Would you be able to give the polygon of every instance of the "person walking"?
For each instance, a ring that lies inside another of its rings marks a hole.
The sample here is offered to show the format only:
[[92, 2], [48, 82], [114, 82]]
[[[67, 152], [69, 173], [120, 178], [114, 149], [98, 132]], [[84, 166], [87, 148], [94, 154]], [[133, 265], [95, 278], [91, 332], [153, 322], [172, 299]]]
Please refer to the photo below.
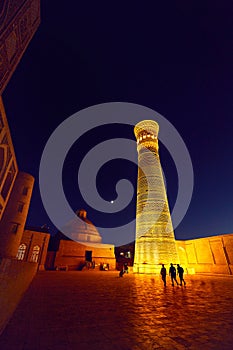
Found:
[[124, 263], [121, 270], [120, 269], [119, 277], [124, 277], [122, 276], [126, 273], [128, 273], [128, 267], [127, 263]]
[[178, 263], [177, 266], [177, 271], [179, 276], [180, 282], [180, 286], [182, 286], [182, 282], [183, 282], [185, 287], [186, 283], [183, 277], [184, 271], [184, 270]]
[[123, 277], [123, 276], [125, 272], [123, 266], [119, 273], [119, 277]]
[[162, 266], [160, 273], [162, 278], [163, 284], [164, 282], [164, 287], [166, 287], [166, 269], [163, 263]]
[[124, 272], [128, 274], [128, 264], [126, 263], [124, 263], [124, 268], [123, 266]]
[[176, 278], [176, 270], [172, 263], [171, 262], [169, 270], [169, 274], [171, 278], [172, 286], [174, 286], [174, 280], [178, 286], [179, 285]]

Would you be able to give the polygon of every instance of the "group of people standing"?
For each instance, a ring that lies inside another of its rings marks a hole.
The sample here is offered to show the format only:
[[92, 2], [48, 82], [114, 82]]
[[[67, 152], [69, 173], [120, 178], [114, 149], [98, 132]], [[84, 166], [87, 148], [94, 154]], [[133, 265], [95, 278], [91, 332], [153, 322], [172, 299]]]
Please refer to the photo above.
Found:
[[[180, 281], [180, 286], [182, 286], [182, 282], [183, 283], [185, 287], [186, 283], [183, 277], [184, 271], [184, 270], [178, 263], [177, 266], [177, 271], [175, 267], [171, 262], [169, 270], [169, 274], [171, 278], [172, 286], [174, 286], [174, 280], [178, 286], [179, 284], [176, 278], [176, 271], [178, 274]], [[160, 273], [165, 287], [166, 285], [166, 280], [167, 272], [165, 267], [163, 263], [162, 266]]]

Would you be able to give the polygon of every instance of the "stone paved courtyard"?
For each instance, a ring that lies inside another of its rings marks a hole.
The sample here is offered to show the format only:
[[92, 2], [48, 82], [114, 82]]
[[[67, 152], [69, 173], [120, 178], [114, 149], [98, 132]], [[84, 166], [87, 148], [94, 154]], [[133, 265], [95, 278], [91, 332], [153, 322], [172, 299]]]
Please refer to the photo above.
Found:
[[170, 281], [165, 289], [158, 276], [128, 274], [122, 278], [118, 278], [118, 272], [99, 271], [71, 272], [59, 272], [40, 272], [35, 278], [18, 307], [0, 339], [0, 349], [35, 350], [65, 350], [72, 349], [85, 350], [100, 349], [107, 350], [172, 349], [233, 349], [233, 278], [229, 277], [201, 276], [185, 276], [187, 287], [171, 286]]

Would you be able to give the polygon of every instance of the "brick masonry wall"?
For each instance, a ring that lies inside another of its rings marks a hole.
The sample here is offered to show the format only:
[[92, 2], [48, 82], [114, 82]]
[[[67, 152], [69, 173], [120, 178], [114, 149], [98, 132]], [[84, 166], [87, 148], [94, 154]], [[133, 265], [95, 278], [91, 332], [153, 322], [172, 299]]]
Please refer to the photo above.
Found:
[[92, 251], [92, 261], [95, 261], [96, 264], [109, 264], [110, 269], [115, 269], [116, 265], [115, 255], [114, 250], [114, 246], [107, 244], [92, 244], [88, 245], [87, 243], [83, 244], [76, 242], [61, 240], [60, 243], [59, 250], [56, 254], [54, 266], [56, 269], [56, 266], [69, 266], [70, 268], [77, 269], [80, 265], [85, 263], [85, 254], [86, 250], [88, 251]]
[[189, 272], [204, 273], [222, 274], [231, 275], [233, 274], [233, 234], [227, 234], [225, 235], [221, 235], [184, 241], [176, 241], [180, 262]]
[[21, 243], [25, 244], [27, 248], [25, 256], [25, 260], [30, 261], [32, 256], [34, 246], [39, 246], [40, 250], [38, 260], [39, 267], [38, 265], [39, 270], [44, 270], [44, 266], [46, 259], [47, 252], [50, 236], [50, 234], [30, 230], [26, 229], [23, 234], [21, 241]]
[[36, 273], [37, 269], [37, 263], [32, 263], [24, 262], [17, 260], [6, 259], [2, 259], [0, 262], [0, 319], [0, 335], [17, 306], [20, 300], [24, 293], [27, 289]]

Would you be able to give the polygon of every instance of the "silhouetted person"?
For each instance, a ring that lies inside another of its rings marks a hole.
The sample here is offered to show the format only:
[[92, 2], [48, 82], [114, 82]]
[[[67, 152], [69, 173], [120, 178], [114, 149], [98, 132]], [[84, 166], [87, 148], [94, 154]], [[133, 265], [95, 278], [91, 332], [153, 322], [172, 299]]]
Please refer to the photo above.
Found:
[[178, 263], [177, 266], [177, 271], [179, 276], [180, 282], [180, 286], [182, 286], [182, 282], [183, 282], [185, 286], [186, 284], [186, 283], [183, 277], [184, 271], [184, 270]]
[[176, 277], [176, 270], [172, 263], [170, 265], [169, 274], [171, 277], [172, 286], [174, 286], [174, 281], [178, 284]]
[[164, 264], [162, 264], [162, 267], [160, 272], [162, 279], [163, 282], [165, 287], [166, 287], [166, 267], [165, 269]]
[[123, 276], [125, 272], [124, 267], [124, 265], [120, 271], [119, 276], [119, 277], [123, 277]]
[[128, 267], [127, 263], [124, 263], [124, 268], [123, 266], [124, 272], [128, 274]]

